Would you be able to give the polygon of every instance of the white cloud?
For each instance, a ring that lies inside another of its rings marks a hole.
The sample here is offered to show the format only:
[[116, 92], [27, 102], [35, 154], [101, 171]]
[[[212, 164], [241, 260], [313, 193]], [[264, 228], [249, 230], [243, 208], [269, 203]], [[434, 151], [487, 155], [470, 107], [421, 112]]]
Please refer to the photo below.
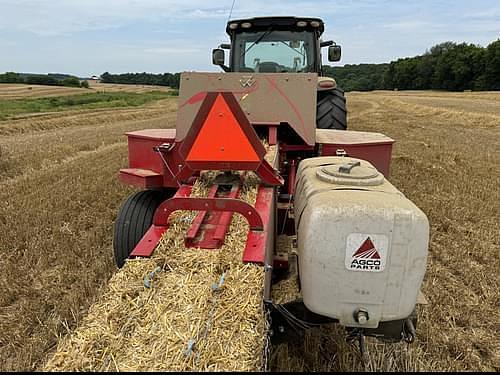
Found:
[[430, 28], [439, 28], [440, 26], [430, 22], [415, 20], [410, 20], [406, 21], [402, 21], [386, 24], [382, 27], [397, 31], [417, 31], [425, 29], [427, 30]]
[[153, 47], [155, 48], [150, 48], [144, 49], [143, 53], [160, 54], [188, 54], [199, 53], [206, 52], [199, 48], [186, 48], [178, 47], [180, 48], [174, 47]]
[[88, 0], [84, 1], [68, 0], [3, 0], [0, 4], [0, 28], [34, 33], [38, 35], [49, 36], [92, 30], [104, 30], [116, 28], [126, 25], [132, 22], [143, 21], [175, 20], [191, 17], [200, 17], [206, 12], [221, 18], [225, 12], [223, 5], [219, 8], [208, 7], [206, 1], [198, 0], [185, 0], [181, 2], [169, 0], [160, 1], [156, 0]]
[[[186, 0], [182, 1], [166, 0], [87, 0], [83, 1], [73, 0], [1, 0], [0, 5], [0, 29], [22, 31], [44, 36], [52, 36], [84, 31], [113, 29], [138, 21], [154, 22], [162, 20], [173, 22], [177, 22], [184, 19], [221, 19], [224, 23], [229, 14], [232, 0], [213, 2], [201, 0]], [[294, 1], [276, 0], [271, 3], [266, 0], [236, 1], [231, 18], [253, 17], [259, 15], [279, 15], [326, 16], [349, 10], [350, 11], [363, 7], [374, 7], [374, 2], [368, 1], [352, 3], [338, 0], [304, 1]]]
[[500, 6], [496, 6], [496, 7], [486, 9], [481, 11], [469, 13], [464, 15], [467, 18], [473, 18], [486, 19], [497, 18], [497, 21], [500, 17]]

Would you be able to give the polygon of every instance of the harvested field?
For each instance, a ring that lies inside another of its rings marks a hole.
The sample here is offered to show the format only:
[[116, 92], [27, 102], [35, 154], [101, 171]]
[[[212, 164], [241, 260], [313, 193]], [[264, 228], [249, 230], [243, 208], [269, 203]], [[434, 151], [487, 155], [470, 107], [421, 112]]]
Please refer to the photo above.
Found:
[[0, 83], [0, 99], [11, 99], [30, 98], [47, 97], [80, 94], [86, 93], [89, 91], [83, 88], [56, 86], [40, 85], [18, 84]]
[[99, 110], [113, 108], [133, 108], [164, 99], [176, 92], [168, 93], [160, 91], [150, 91], [144, 93], [122, 92], [109, 93], [91, 92], [79, 95], [59, 96], [47, 98], [5, 99], [0, 101], [0, 121], [11, 120], [16, 120], [57, 114], [58, 112]]
[[126, 138], [124, 132], [141, 128], [173, 126], [175, 99], [167, 99], [159, 107], [147, 106], [127, 110], [69, 113], [34, 120], [28, 119], [1, 123], [1, 128], [7, 130], [8, 135], [0, 135], [0, 230], [2, 234], [0, 238], [0, 317], [0, 361], [2, 370], [29, 370], [41, 365], [48, 350], [56, 345], [60, 335], [79, 321], [114, 271], [114, 267], [110, 251], [113, 221], [121, 201], [131, 190], [118, 182], [116, 177], [118, 169], [123, 166], [127, 157]]
[[163, 91], [167, 92], [171, 90], [170, 87], [154, 85], [136, 85], [124, 84], [104, 83], [92, 81], [89, 81], [89, 88], [97, 91], [108, 92], [135, 92], [139, 93], [146, 92], [154, 90], [155, 91]]
[[91, 151], [103, 146], [111, 145], [119, 141], [126, 142], [125, 132], [142, 128], [169, 127], [175, 126], [175, 99], [166, 99], [143, 107], [128, 109], [109, 109], [98, 111], [69, 111], [62, 114], [42, 116], [30, 119], [5, 121], [0, 123], [0, 149], [2, 153], [0, 160], [0, 179], [16, 177], [22, 174], [27, 175], [39, 169], [51, 169], [57, 163], [72, 157], [77, 153]]
[[0, 136], [19, 134], [28, 134], [41, 131], [72, 127], [80, 127], [86, 125], [94, 126], [114, 123], [123, 121], [136, 120], [155, 118], [163, 113], [175, 111], [176, 105], [176, 99], [168, 99], [152, 102], [140, 107], [126, 108], [106, 108], [90, 110], [69, 110], [62, 112], [43, 114], [37, 114], [34, 116], [25, 116], [25, 118], [0, 121]]
[[85, 94], [91, 92], [135, 92], [140, 93], [154, 90], [157, 91], [170, 91], [170, 88], [163, 86], [111, 84], [94, 82], [90, 81], [89, 89], [69, 87], [41, 85], [19, 84], [14, 84], [0, 83], [0, 99], [9, 99], [32, 98], [48, 97]]
[[[309, 332], [304, 342], [280, 346], [273, 351], [274, 370], [307, 371], [361, 371], [365, 370], [410, 371], [500, 371], [500, 341], [498, 337], [500, 317], [499, 283], [500, 256], [500, 112], [497, 105], [500, 99], [500, 93], [431, 93], [427, 98], [426, 93], [378, 92], [374, 93], [352, 93], [348, 95], [348, 108], [350, 112], [350, 129], [381, 132], [396, 140], [393, 153], [390, 181], [427, 214], [431, 225], [431, 238], [427, 272], [422, 289], [430, 305], [420, 306], [417, 342], [411, 344], [382, 345], [371, 339], [367, 339], [370, 359], [365, 368], [361, 362], [356, 348], [346, 344], [342, 339], [337, 326]], [[475, 107], [498, 108], [486, 114], [477, 114]]]
[[[168, 245], [149, 262], [133, 262], [129, 271], [117, 273], [112, 260], [112, 226], [118, 207], [132, 190], [118, 183], [116, 176], [118, 169], [126, 164], [126, 144], [122, 132], [142, 128], [175, 126], [175, 98], [131, 109], [70, 112], [2, 122], [0, 128], [0, 248], [0, 370], [18, 370], [64, 369], [57, 361], [60, 357], [70, 362], [65, 369], [80, 368], [101, 370], [169, 368], [163, 343], [155, 350], [153, 338], [146, 347], [136, 348], [132, 346], [149, 326], [138, 317], [132, 302], [153, 301], [148, 313], [152, 320], [170, 312], [162, 303], [160, 278], [154, 289], [144, 289], [142, 282], [147, 273], [171, 259]], [[303, 342], [280, 345], [272, 349], [271, 368], [275, 370], [334, 371], [340, 370], [437, 371], [500, 371], [499, 308], [500, 230], [500, 124], [500, 93], [375, 92], [348, 94], [349, 129], [381, 132], [396, 140], [390, 181], [427, 214], [431, 224], [431, 241], [427, 272], [422, 289], [430, 304], [420, 307], [417, 342], [409, 346], [402, 344], [384, 345], [368, 339], [369, 362], [363, 367], [356, 347], [346, 344], [339, 326], [310, 331]], [[103, 323], [102, 301], [121, 297], [129, 298], [130, 311], [117, 304], [116, 319], [127, 319], [138, 324], [121, 337], [121, 327], [106, 326], [102, 339], [92, 348], [76, 338], [91, 334], [91, 322]], [[90, 360], [81, 365], [73, 355], [77, 351]], [[220, 330], [233, 323], [220, 318]], [[207, 285], [219, 279], [216, 271]], [[184, 344], [189, 340], [188, 334], [178, 339]], [[203, 365], [203, 369], [229, 368]], [[187, 362], [182, 369], [197, 368]], [[193, 327], [199, 326], [200, 320], [193, 319]], [[106, 341], [117, 334], [119, 341]], [[112, 351], [106, 354], [102, 351], [107, 345]], [[86, 350], [95, 350], [92, 357]]]

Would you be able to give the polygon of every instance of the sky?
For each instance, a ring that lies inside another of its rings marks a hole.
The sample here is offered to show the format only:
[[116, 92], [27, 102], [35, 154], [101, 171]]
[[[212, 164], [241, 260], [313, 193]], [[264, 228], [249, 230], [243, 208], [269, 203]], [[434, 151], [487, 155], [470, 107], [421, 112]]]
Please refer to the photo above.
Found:
[[[101, 74], [106, 71], [111, 73], [140, 72], [221, 71], [211, 64], [211, 49], [229, 41], [225, 31], [233, 0], [182, 0], [0, 0], [0, 72], [10, 71], [40, 73], [66, 73], [84, 77]], [[292, 0], [235, 0], [230, 19], [275, 15], [321, 17], [325, 23], [324, 40], [333, 40], [342, 46], [342, 60], [335, 64], [381, 63], [421, 54], [434, 45], [445, 41], [466, 42], [485, 46], [500, 38], [500, 0], [318, 0], [314, 1]]]

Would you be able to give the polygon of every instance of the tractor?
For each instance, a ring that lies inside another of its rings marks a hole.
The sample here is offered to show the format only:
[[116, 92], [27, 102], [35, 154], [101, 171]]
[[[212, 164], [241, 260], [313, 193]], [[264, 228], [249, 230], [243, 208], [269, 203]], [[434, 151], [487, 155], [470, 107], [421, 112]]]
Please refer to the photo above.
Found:
[[[423, 301], [420, 289], [425, 274], [430, 225], [425, 214], [389, 182], [391, 156], [394, 140], [382, 134], [347, 130], [344, 94], [331, 78], [322, 77], [321, 47], [328, 47], [329, 61], [340, 60], [340, 47], [331, 41], [320, 41], [325, 26], [319, 18], [271, 17], [229, 21], [226, 28], [232, 43], [213, 50], [213, 62], [225, 71], [218, 73], [186, 72], [181, 74], [176, 129], [149, 129], [128, 132], [128, 167], [120, 170], [119, 180], [142, 190], [130, 196], [119, 210], [114, 233], [114, 256], [118, 267], [122, 267], [128, 258], [151, 256], [164, 233], [168, 231], [170, 215], [177, 210], [199, 211], [199, 219], [185, 235], [185, 244], [203, 250], [221, 248], [234, 212], [244, 216], [250, 225], [241, 262], [260, 264], [265, 272], [263, 300], [269, 315], [271, 342], [280, 342], [301, 336], [305, 330], [319, 325], [336, 323], [345, 326], [348, 338], [358, 341], [363, 351], [365, 336], [372, 336], [388, 342], [413, 341], [416, 334], [416, 304]], [[300, 297], [280, 304], [272, 297], [273, 287], [278, 281], [297, 276]], [[255, 204], [238, 199], [242, 172], [255, 174], [260, 180]], [[203, 171], [216, 171], [220, 174], [207, 197], [192, 196], [193, 185]], [[229, 65], [225, 66], [224, 49], [230, 49]]]
[[[341, 47], [333, 41], [320, 41], [324, 30], [323, 20], [316, 18], [274, 17], [262, 17], [258, 18], [231, 21], [227, 25], [226, 30], [231, 40], [231, 44], [222, 44], [212, 51], [212, 59], [214, 64], [219, 66], [226, 72], [263, 73], [296, 73], [305, 72], [318, 74], [316, 128], [325, 129], [336, 129], [343, 130], [347, 128], [346, 101], [343, 91], [337, 87], [336, 81], [332, 78], [323, 76], [323, 70], [321, 48], [328, 47], [328, 61], [339, 61], [341, 57]], [[230, 50], [229, 66], [225, 66], [225, 56], [224, 49]]]

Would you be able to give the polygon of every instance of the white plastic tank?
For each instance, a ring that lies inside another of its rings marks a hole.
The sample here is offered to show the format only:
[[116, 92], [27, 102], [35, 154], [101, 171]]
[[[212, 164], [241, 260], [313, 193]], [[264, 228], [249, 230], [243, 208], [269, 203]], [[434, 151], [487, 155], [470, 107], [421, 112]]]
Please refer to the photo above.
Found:
[[374, 328], [382, 321], [389, 321], [407, 318], [413, 311], [426, 269], [429, 235], [429, 225], [426, 215], [391, 184], [367, 161], [345, 157], [318, 157], [301, 161], [298, 169], [295, 199], [295, 212], [300, 280], [304, 304], [314, 313], [337, 319], [343, 326]]

